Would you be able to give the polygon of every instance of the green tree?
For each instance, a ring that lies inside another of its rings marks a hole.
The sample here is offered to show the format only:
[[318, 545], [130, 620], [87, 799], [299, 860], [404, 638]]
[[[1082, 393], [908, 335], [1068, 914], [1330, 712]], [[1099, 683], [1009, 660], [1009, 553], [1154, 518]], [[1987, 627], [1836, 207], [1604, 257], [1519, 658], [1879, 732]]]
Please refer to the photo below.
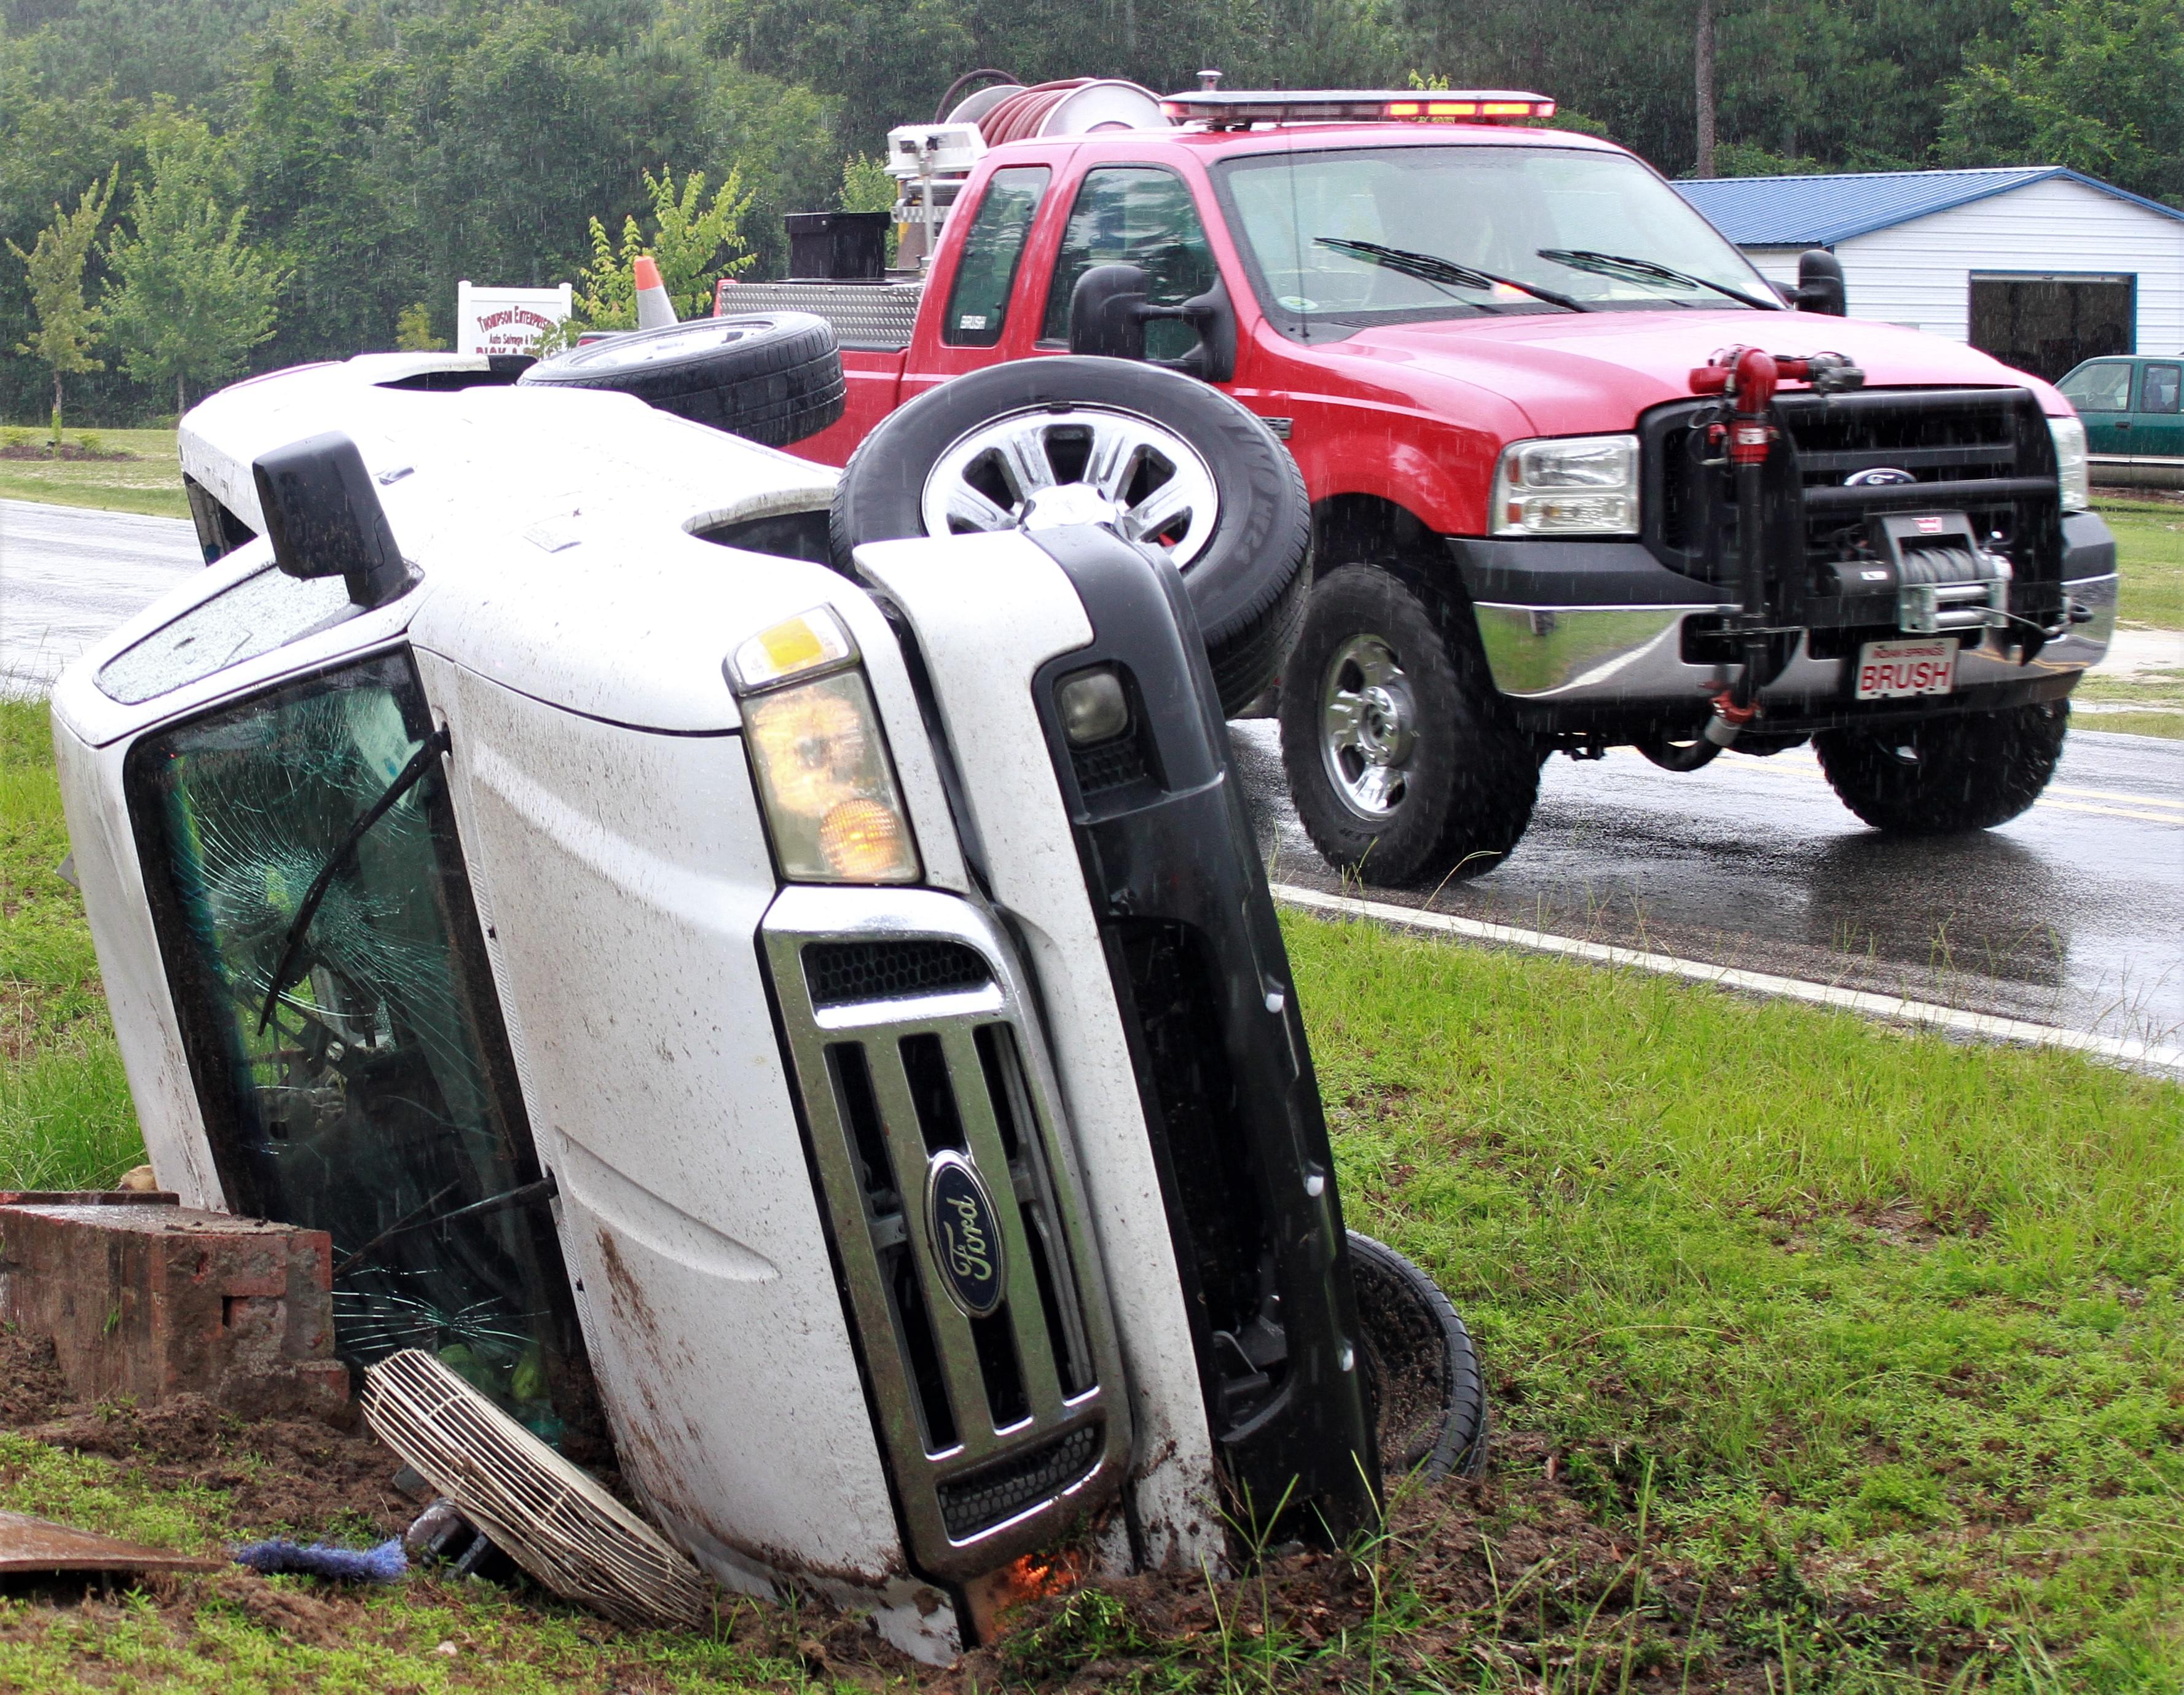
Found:
[[732, 168], [709, 203], [705, 198], [706, 173], [690, 171], [678, 194], [671, 169], [663, 166], [660, 177], [643, 174], [651, 211], [649, 232], [633, 214], [625, 217], [618, 248], [599, 217], [589, 221], [593, 258], [577, 282], [571, 325], [588, 328], [630, 328], [636, 321], [632, 267], [637, 257], [649, 253], [659, 265], [663, 284], [680, 318], [710, 314], [716, 279], [749, 268], [755, 259], [740, 231], [753, 197], [743, 190], [740, 170]]
[[446, 351], [448, 342], [432, 333], [429, 308], [426, 303], [420, 301], [404, 308], [398, 315], [395, 347], [398, 351], [419, 352]]
[[8, 247], [25, 264], [36, 327], [15, 349], [48, 366], [53, 375], [51, 438], [57, 451], [61, 440], [64, 376], [104, 369], [103, 362], [90, 356], [99, 338], [100, 309], [86, 298], [84, 287], [85, 270], [120, 178], [118, 169], [102, 182], [95, 181], [81, 194], [73, 213], [54, 205], [54, 220], [38, 233], [33, 248], [28, 253], [11, 239]]
[[231, 180], [220, 145], [201, 122], [181, 119], [147, 147], [151, 181], [138, 186], [127, 215], [127, 231], [117, 233], [108, 251], [113, 277], [103, 305], [111, 338], [123, 351], [122, 366], [131, 381], [174, 390], [177, 414], [186, 408], [188, 385], [209, 387], [242, 370], [250, 350], [270, 338], [276, 326], [275, 297], [287, 275], [242, 240], [248, 208], [221, 208], [222, 192]]
[[1952, 162], [1971, 164], [2060, 164], [2175, 205], [2184, 205], [2184, 9], [2173, 0], [2018, 0], [2016, 40], [1982, 40], [1968, 56], [1964, 73], [1949, 89], [1940, 152]]

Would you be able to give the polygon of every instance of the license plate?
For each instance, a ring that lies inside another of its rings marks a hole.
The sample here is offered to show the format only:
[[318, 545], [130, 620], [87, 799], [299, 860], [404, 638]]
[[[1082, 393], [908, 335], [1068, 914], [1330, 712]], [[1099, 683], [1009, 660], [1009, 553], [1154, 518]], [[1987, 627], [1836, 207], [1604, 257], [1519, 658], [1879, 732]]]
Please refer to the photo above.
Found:
[[1860, 700], [1884, 699], [1952, 693], [1958, 642], [1954, 636], [1909, 641], [1871, 642], [1861, 644], [1856, 669], [1854, 697]]

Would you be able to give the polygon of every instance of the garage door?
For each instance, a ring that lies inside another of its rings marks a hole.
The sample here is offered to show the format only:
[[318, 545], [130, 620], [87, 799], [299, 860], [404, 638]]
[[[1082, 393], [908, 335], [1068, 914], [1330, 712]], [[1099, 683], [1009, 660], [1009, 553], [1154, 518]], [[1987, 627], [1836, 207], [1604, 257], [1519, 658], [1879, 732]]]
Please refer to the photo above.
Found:
[[2086, 358], [2135, 351], [2135, 276], [2128, 275], [2007, 275], [1973, 273], [1970, 281], [1970, 342], [2011, 365], [2053, 381]]

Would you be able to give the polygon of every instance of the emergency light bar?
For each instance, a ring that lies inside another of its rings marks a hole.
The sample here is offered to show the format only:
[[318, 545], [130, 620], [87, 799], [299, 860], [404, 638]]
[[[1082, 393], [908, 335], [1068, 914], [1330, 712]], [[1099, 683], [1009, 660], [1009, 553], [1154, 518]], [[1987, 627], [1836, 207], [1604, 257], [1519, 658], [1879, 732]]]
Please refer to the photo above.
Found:
[[1203, 90], [1166, 96], [1161, 103], [1163, 114], [1174, 123], [1199, 123], [1214, 130], [1245, 129], [1256, 124], [1352, 121], [1491, 122], [1554, 116], [1557, 103], [1536, 93], [1518, 91], [1284, 91], [1233, 92]]

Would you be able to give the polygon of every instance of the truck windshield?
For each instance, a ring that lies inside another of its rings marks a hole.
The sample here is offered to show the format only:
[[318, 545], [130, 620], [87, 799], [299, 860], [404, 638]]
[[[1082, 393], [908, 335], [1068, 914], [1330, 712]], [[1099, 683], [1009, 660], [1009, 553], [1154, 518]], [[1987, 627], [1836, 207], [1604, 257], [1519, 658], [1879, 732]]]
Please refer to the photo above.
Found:
[[[1663, 181], [1630, 156], [1598, 151], [1535, 147], [1405, 146], [1248, 155], [1219, 165], [1216, 178], [1266, 312], [1290, 333], [1309, 338], [1317, 325], [1345, 328], [1435, 318], [1584, 310], [1768, 309], [1771, 288], [1738, 252]], [[1375, 261], [1392, 250], [1421, 261], [1399, 265]]]

